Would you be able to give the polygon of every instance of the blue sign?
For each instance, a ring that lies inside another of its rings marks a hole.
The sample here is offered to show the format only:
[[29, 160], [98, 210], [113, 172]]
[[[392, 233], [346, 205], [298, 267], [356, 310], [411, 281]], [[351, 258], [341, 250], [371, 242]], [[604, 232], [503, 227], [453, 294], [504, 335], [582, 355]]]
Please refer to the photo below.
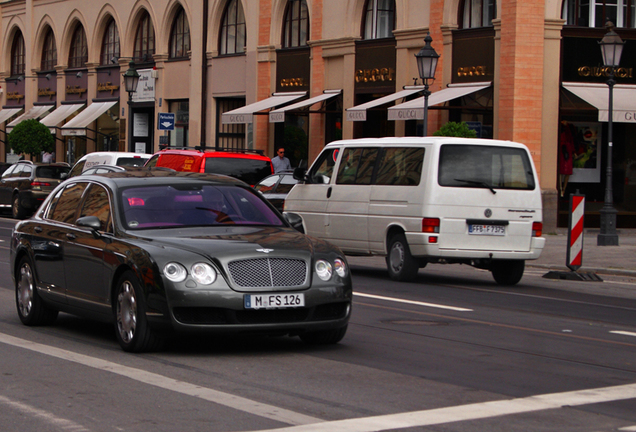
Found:
[[157, 121], [158, 130], [171, 131], [175, 130], [175, 113], [158, 113], [158, 123]]

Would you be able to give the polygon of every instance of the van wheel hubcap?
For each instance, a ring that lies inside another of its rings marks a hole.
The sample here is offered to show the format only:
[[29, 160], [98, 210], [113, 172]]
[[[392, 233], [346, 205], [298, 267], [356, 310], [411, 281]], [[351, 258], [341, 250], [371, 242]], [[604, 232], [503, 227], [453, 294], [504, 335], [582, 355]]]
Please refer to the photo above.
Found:
[[404, 264], [405, 254], [404, 246], [398, 242], [393, 245], [391, 250], [390, 257], [390, 263], [392, 268], [394, 272], [399, 273], [403, 267]]

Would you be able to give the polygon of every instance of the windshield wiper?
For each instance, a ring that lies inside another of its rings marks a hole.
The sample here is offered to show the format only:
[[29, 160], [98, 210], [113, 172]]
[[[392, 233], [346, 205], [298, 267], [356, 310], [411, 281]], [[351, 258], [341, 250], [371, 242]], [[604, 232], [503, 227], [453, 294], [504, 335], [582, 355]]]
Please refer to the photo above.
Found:
[[485, 182], [481, 181], [463, 179], [459, 179], [455, 178], [454, 181], [467, 183], [472, 185], [481, 186], [487, 188], [494, 194], [496, 194], [496, 192], [493, 187]]

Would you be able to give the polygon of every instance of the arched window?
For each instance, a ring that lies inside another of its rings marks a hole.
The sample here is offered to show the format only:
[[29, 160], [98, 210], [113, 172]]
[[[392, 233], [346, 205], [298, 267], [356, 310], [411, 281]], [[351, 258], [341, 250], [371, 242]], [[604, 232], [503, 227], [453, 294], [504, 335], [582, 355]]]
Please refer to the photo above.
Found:
[[282, 44], [284, 48], [301, 47], [307, 46], [307, 42], [309, 33], [309, 17], [307, 5], [305, 0], [288, 0], [285, 13], [285, 18]]
[[603, 28], [608, 20], [613, 22], [616, 27], [632, 28], [636, 28], [636, 0], [564, 0], [563, 5], [562, 18], [566, 20], [566, 25]]
[[183, 8], [180, 8], [180, 10], [177, 14], [172, 25], [170, 41], [170, 50], [169, 54], [170, 58], [180, 58], [187, 57], [190, 46], [190, 33], [189, 24]]
[[88, 51], [86, 35], [82, 26], [78, 24], [73, 33], [71, 41], [68, 64], [69, 68], [84, 68], [86, 63], [88, 60]]
[[395, 27], [395, 0], [367, 0], [365, 11], [365, 15], [362, 34], [364, 39], [371, 39], [388, 38], [393, 36], [393, 31]]
[[461, 29], [488, 27], [493, 26], [492, 21], [496, 16], [496, 7], [495, 0], [465, 0], [460, 4], [458, 24]]
[[120, 41], [117, 26], [114, 19], [110, 18], [103, 36], [100, 60], [100, 65], [112, 65], [112, 58], [119, 58], [120, 54]]
[[23, 75], [25, 71], [25, 46], [24, 39], [22, 33], [18, 31], [15, 35], [14, 38], [11, 51], [11, 76], [19, 75]]
[[219, 52], [221, 55], [241, 53], [245, 52], [246, 38], [246, 26], [244, 14], [240, 0], [228, 0], [222, 21], [221, 34], [219, 40]]
[[152, 61], [152, 57], [155, 52], [155, 38], [154, 29], [148, 12], [144, 11], [137, 28], [134, 47], [134, 60], [140, 62], [147, 62]]
[[43, 46], [41, 62], [41, 66], [40, 67], [41, 71], [53, 70], [57, 62], [57, 52], [56, 48], [55, 37], [51, 28], [49, 27], [46, 33]]

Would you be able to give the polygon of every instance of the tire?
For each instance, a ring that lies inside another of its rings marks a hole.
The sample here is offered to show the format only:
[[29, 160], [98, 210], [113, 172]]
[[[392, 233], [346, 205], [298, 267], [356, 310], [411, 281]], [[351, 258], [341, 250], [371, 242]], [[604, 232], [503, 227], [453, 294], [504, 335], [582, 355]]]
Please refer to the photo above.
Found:
[[525, 267], [525, 260], [494, 260], [491, 265], [490, 269], [494, 279], [500, 285], [510, 286], [518, 283], [522, 278]]
[[143, 294], [140, 284], [132, 271], [126, 271], [117, 282], [113, 308], [115, 319], [115, 324], [117, 340], [124, 351], [136, 353], [154, 351], [160, 349], [163, 344], [163, 339], [152, 330], [149, 325], [146, 318], [146, 308]]
[[21, 321], [24, 325], [31, 326], [36, 326], [52, 324], [57, 317], [59, 311], [49, 308], [43, 301], [37, 291], [35, 275], [33, 269], [30, 259], [25, 256], [20, 261], [15, 280], [16, 305], [18, 314]]
[[316, 345], [328, 345], [335, 344], [341, 341], [345, 335], [347, 330], [347, 325], [341, 328], [328, 330], [308, 332], [300, 334], [299, 336], [302, 341], [309, 344]]
[[25, 210], [23, 206], [21, 205], [20, 200], [19, 194], [16, 193], [13, 197], [12, 202], [12, 217], [16, 219], [24, 219], [25, 215]]
[[403, 233], [399, 233], [391, 237], [389, 244], [388, 253], [386, 257], [386, 262], [389, 275], [392, 280], [399, 281], [410, 281], [416, 278], [419, 268], [418, 261], [411, 255], [410, 250]]

